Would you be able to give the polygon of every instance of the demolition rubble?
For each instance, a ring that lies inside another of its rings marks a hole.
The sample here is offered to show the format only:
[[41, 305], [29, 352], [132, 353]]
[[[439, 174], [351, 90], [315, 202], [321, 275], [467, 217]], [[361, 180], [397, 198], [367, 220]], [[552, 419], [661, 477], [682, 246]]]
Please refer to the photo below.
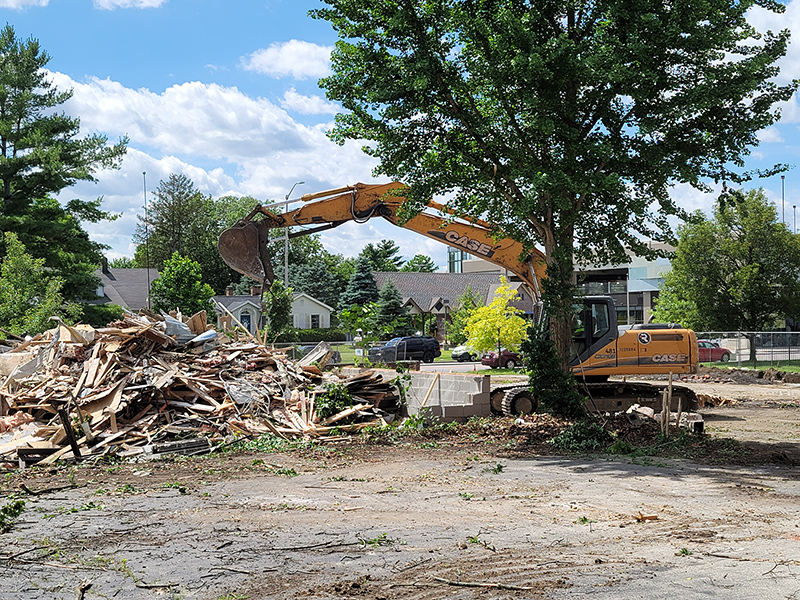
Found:
[[323, 369], [332, 356], [331, 347], [323, 342], [299, 361], [290, 360], [282, 350], [270, 349], [249, 333], [245, 339], [208, 328], [204, 312], [185, 320], [151, 313], [131, 315], [100, 330], [83, 325], [72, 327], [60, 323], [58, 327], [25, 342], [0, 355], [0, 371], [4, 374], [0, 388], [0, 463], [18, 462], [20, 466], [111, 456], [123, 458], [171, 453], [198, 454], [237, 438], [270, 433], [286, 439], [335, 440], [372, 425], [384, 425], [393, 419], [398, 399], [393, 384], [371, 370], [350, 378]]

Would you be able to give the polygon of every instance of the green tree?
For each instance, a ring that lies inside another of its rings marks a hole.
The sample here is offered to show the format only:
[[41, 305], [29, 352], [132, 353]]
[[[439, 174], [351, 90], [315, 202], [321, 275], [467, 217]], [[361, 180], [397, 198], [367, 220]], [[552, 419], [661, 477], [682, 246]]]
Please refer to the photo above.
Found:
[[511, 288], [505, 277], [501, 277], [501, 284], [497, 289], [492, 300], [489, 305], [477, 307], [473, 313], [467, 320], [465, 331], [467, 338], [467, 343], [478, 351], [483, 352], [505, 348], [515, 352], [526, 337], [527, 322], [519, 315], [523, 312], [508, 303], [518, 299], [517, 291]]
[[286, 288], [281, 280], [277, 280], [273, 282], [268, 291], [264, 296], [268, 321], [268, 328], [270, 336], [275, 339], [291, 326], [291, 310], [293, 298], [293, 292], [291, 288]]
[[675, 322], [700, 331], [760, 331], [774, 327], [779, 319], [800, 316], [800, 236], [792, 234], [786, 226], [778, 221], [776, 207], [766, 198], [762, 189], [745, 192], [735, 191], [723, 194], [715, 206], [712, 220], [698, 213], [695, 219], [679, 228], [679, 240], [672, 262], [672, 269], [665, 277], [654, 315], [658, 321]]
[[407, 272], [418, 272], [431, 273], [436, 272], [438, 267], [431, 257], [426, 255], [417, 254], [408, 261], [401, 267], [400, 271]]
[[200, 264], [175, 252], [164, 264], [160, 277], [152, 282], [150, 292], [152, 305], [155, 310], [167, 312], [178, 309], [183, 314], [189, 316], [203, 310], [209, 315], [215, 314], [211, 299], [214, 295], [214, 291], [209, 285], [202, 282], [202, 270]]
[[349, 308], [354, 305], [364, 305], [378, 300], [379, 293], [375, 282], [372, 275], [372, 271], [369, 259], [363, 254], [356, 260], [355, 271], [349, 280], [346, 288], [339, 298], [339, 310]]
[[134, 259], [127, 257], [119, 257], [109, 261], [109, 267], [114, 268], [120, 269], [127, 268], [136, 268], [136, 263]]
[[776, 104], [792, 97], [798, 83], [775, 84], [776, 61], [786, 53], [790, 31], [759, 33], [747, 20], [748, 11], [755, 6], [782, 13], [785, 5], [767, 0], [712, 0], [702, 3], [616, 0], [432, 0], [428, 2], [387, 3], [382, 0], [323, 0], [328, 7], [311, 11], [312, 16], [329, 21], [340, 35], [332, 55], [332, 75], [320, 81], [329, 98], [344, 105], [331, 134], [334, 141], [367, 140], [366, 152], [380, 160], [375, 171], [410, 184], [408, 214], [420, 209], [434, 194], [451, 194], [450, 207], [466, 215], [483, 215], [506, 234], [529, 246], [540, 245], [546, 257], [548, 278], [543, 284], [553, 338], [564, 368], [568, 363], [574, 260], [624, 263], [626, 246], [638, 254], [649, 255], [646, 240], [670, 241], [669, 216], [686, 216], [669, 195], [670, 186], [681, 182], [705, 191], [710, 180], [740, 182], [754, 176], [741, 168], [760, 131], [778, 119]]
[[296, 266], [290, 265], [289, 274], [290, 285], [295, 292], [307, 294], [334, 308], [337, 306], [341, 294], [348, 282], [326, 261], [318, 261]]
[[[176, 252], [197, 261], [201, 266], [203, 281], [209, 284], [218, 293], [224, 293], [225, 288], [238, 276], [224, 263], [216, 247], [219, 234], [228, 223], [222, 216], [224, 211], [212, 198], [201, 193], [186, 175], [172, 173], [167, 179], [160, 181], [144, 217], [140, 215], [133, 242], [139, 243], [134, 259], [139, 267], [146, 267], [148, 258], [152, 268], [161, 269], [162, 265]], [[237, 204], [233, 213], [244, 209]]]
[[361, 252], [360, 256], [364, 256], [369, 260], [372, 270], [376, 272], [394, 272], [399, 271], [403, 263], [399, 248], [394, 241], [385, 239], [377, 244], [368, 243]]
[[100, 209], [100, 199], [89, 201], [70, 199], [63, 208], [53, 197], [78, 181], [95, 181], [95, 173], [102, 169], [118, 168], [126, 149], [127, 139], [122, 139], [117, 145], [107, 145], [107, 137], [99, 135], [80, 136], [80, 120], [66, 115], [58, 110], [72, 95], [72, 90], [59, 91], [50, 80], [46, 67], [50, 58], [35, 39], [19, 40], [12, 26], [6, 25], [0, 32], [0, 198], [0, 231], [14, 231], [33, 257], [45, 259], [44, 265], [63, 279], [62, 295], [73, 300], [92, 298], [97, 281], [92, 272], [100, 263], [103, 246], [91, 241], [81, 225], [81, 221], [96, 222], [113, 217]]
[[49, 318], [53, 316], [60, 316], [67, 322], [71, 323], [82, 315], [79, 306], [73, 303], [64, 303], [61, 291], [64, 282], [60, 277], [53, 275], [46, 269], [44, 259], [34, 259], [26, 251], [25, 247], [14, 233], [7, 231], [4, 235], [6, 254], [0, 266], [0, 328], [13, 335], [20, 336], [27, 334], [35, 335], [51, 328], [55, 325]]
[[471, 286], [467, 285], [463, 293], [457, 300], [456, 308], [449, 314], [449, 320], [446, 324], [448, 337], [450, 342], [455, 345], [462, 345], [467, 341], [466, 326], [469, 319], [474, 313], [478, 307], [483, 306], [483, 301], [476, 292], [473, 292]]
[[377, 306], [377, 310], [374, 321], [376, 330], [390, 338], [409, 333], [410, 326], [409, 319], [408, 308], [403, 305], [401, 293], [390, 279], [387, 279], [380, 291]]

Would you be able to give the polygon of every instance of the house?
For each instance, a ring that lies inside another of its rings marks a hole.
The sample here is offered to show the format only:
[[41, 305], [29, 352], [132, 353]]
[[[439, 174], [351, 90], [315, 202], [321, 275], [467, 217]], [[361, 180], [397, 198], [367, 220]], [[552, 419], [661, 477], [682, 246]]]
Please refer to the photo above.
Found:
[[331, 315], [335, 310], [326, 304], [304, 293], [295, 294], [292, 304], [292, 321], [293, 327], [300, 329], [306, 329], [331, 328]]
[[[261, 299], [261, 286], [252, 286], [248, 295], [233, 295], [233, 286], [228, 286], [225, 295], [214, 296], [213, 301], [228, 311], [220, 308], [217, 314], [217, 328], [224, 329], [226, 325], [230, 326], [231, 315], [252, 333], [266, 325], [266, 317]], [[306, 294], [301, 293], [294, 296], [291, 309], [291, 318], [292, 326], [299, 329], [320, 328], [330, 328], [333, 309], [320, 301]]]
[[227, 286], [225, 295], [215, 295], [212, 299], [217, 307], [217, 328], [222, 330], [232, 328], [235, 324], [230, 315], [252, 334], [263, 327], [265, 323], [264, 309], [261, 300], [261, 286], [251, 286], [250, 294], [240, 295], [235, 295], [233, 286]]
[[102, 267], [93, 273], [100, 280], [97, 289], [97, 299], [90, 304], [117, 304], [133, 312], [149, 308], [149, 294], [150, 284], [161, 275], [156, 269], [136, 268], [110, 268], [104, 258]]
[[[435, 335], [442, 341], [445, 336], [445, 323], [448, 313], [458, 308], [458, 301], [468, 287], [487, 305], [492, 300], [495, 291], [501, 284], [499, 271], [479, 273], [453, 273], [387, 272], [377, 272], [373, 274], [377, 286], [380, 290], [387, 280], [391, 280], [400, 293], [404, 303], [412, 316], [418, 316], [419, 329], [430, 333], [431, 322], [435, 323]], [[508, 282], [520, 291], [520, 300], [511, 304], [526, 313], [533, 313], [535, 303], [520, 282]]]

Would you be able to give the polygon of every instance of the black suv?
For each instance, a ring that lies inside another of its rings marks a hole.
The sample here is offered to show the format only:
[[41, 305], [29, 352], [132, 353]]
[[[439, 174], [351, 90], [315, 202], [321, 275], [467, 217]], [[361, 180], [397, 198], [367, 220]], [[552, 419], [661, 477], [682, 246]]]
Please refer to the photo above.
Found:
[[383, 346], [369, 349], [368, 356], [369, 360], [373, 362], [393, 363], [404, 360], [420, 360], [427, 363], [433, 362], [434, 358], [439, 357], [441, 352], [438, 340], [430, 336], [406, 336], [392, 339]]

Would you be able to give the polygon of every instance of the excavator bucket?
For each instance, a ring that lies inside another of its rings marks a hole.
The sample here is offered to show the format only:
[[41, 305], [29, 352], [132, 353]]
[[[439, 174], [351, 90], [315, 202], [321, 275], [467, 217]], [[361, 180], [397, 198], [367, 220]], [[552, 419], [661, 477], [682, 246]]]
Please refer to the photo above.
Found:
[[274, 275], [269, 255], [267, 251], [266, 236], [253, 221], [241, 221], [220, 233], [218, 241], [218, 250], [225, 263], [235, 270], [263, 284], [266, 290], [274, 279]]

